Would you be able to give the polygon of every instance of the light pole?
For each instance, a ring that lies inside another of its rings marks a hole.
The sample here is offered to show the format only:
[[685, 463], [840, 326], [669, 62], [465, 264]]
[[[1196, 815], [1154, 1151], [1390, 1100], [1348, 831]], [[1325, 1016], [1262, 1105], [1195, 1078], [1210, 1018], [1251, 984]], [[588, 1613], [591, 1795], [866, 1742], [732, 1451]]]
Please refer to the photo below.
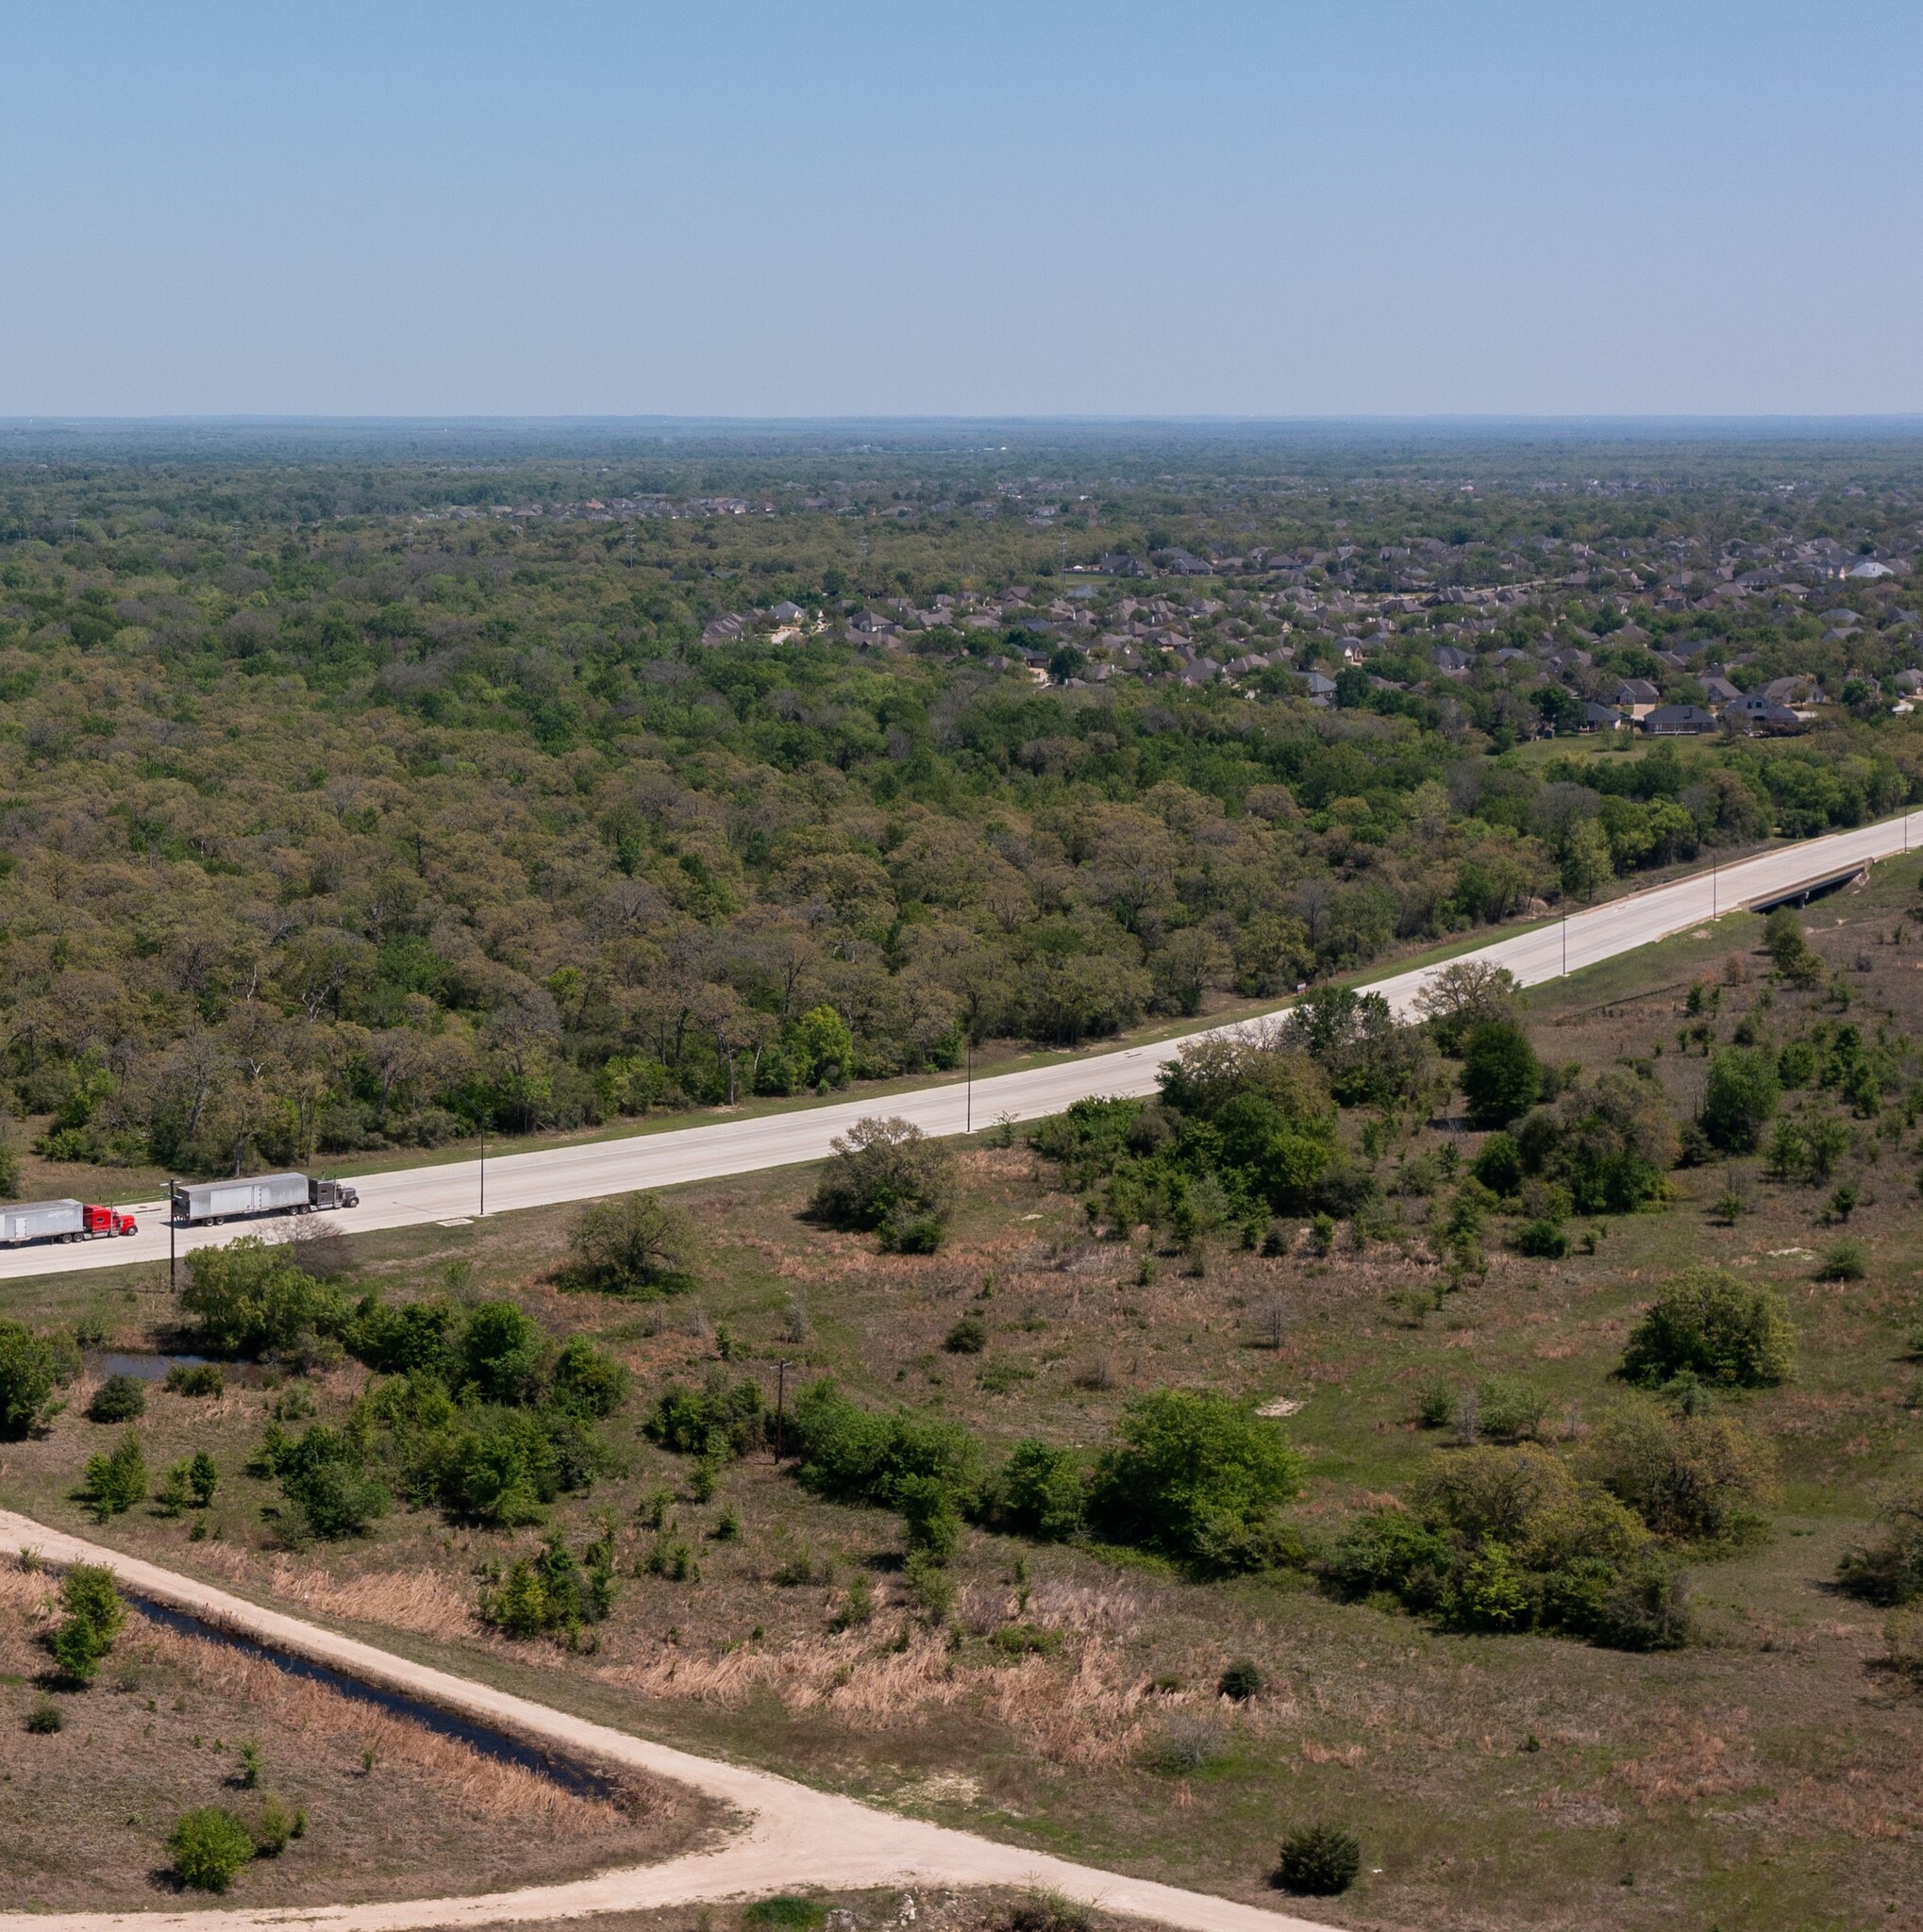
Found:
[[1712, 863], [1713, 908], [1713, 921], [1718, 916], [1718, 883], [1717, 861], [1713, 851]]
[[973, 1045], [972, 1032], [966, 1036], [965, 1048], [965, 1133], [972, 1136], [972, 1051]]
[[170, 1292], [177, 1294], [177, 1274], [176, 1223], [176, 1181], [170, 1176], [167, 1185], [166, 1216], [169, 1234]]
[[1562, 958], [1562, 975], [1567, 976], [1567, 908], [1565, 899], [1562, 909], [1561, 929]]
[[778, 1397], [775, 1423], [775, 1454], [778, 1464], [783, 1453], [783, 1428], [785, 1406], [785, 1372], [790, 1363], [789, 1359], [783, 1358], [778, 1361]]
[[479, 1218], [485, 1218], [485, 1120], [484, 1115], [479, 1124]]

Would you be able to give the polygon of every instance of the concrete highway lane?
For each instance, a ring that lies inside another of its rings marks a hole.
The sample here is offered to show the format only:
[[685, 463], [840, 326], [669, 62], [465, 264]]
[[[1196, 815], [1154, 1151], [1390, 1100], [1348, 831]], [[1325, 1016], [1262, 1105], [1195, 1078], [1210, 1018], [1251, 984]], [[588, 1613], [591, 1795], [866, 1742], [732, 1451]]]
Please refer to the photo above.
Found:
[[[970, 1108], [963, 1083], [502, 1158], [486, 1163], [487, 1214], [574, 1202], [819, 1159], [858, 1120], [877, 1114], [905, 1118], [935, 1136], [963, 1133]], [[1907, 851], [1923, 831], [1923, 811], [1779, 848], [1636, 893], [1456, 956], [1507, 967], [1524, 986], [1538, 983], [1631, 951], [1756, 901]], [[1077, 1099], [1094, 1095], [1134, 1096], [1155, 1091], [1157, 1071], [1186, 1043], [1177, 1041], [1097, 1054], [974, 1082], [972, 1118], [977, 1131], [1005, 1117], [1020, 1122], [1058, 1113]], [[363, 1232], [474, 1217], [481, 1205], [479, 1163], [468, 1161], [355, 1176], [361, 1206], [326, 1217], [344, 1232]], [[136, 1204], [142, 1231], [135, 1237], [0, 1250], [0, 1280], [165, 1259], [170, 1249], [160, 1202]], [[180, 1252], [253, 1234], [284, 1239], [288, 1223], [269, 1219], [176, 1232]], [[1409, 1014], [1417, 991], [1439, 968], [1430, 965], [1374, 982], [1398, 1013]], [[1240, 1022], [1224, 1032], [1262, 1025], [1260, 1020]]]

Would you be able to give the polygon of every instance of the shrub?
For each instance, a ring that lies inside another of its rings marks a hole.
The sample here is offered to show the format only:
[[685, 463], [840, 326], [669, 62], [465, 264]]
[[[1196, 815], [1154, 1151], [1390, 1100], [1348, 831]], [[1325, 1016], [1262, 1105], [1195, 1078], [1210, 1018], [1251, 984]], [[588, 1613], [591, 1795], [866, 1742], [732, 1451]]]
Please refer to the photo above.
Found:
[[1069, 1541], [1081, 1531], [1086, 1508], [1087, 1482], [1075, 1452], [1032, 1438], [1016, 1442], [995, 1483], [992, 1513], [1009, 1528], [1042, 1541]]
[[585, 1418], [603, 1419], [618, 1411], [627, 1399], [631, 1377], [627, 1368], [588, 1337], [577, 1335], [559, 1350], [550, 1372], [549, 1399], [558, 1409]]
[[1679, 1572], [1655, 1564], [1645, 1564], [1632, 1569], [1605, 1592], [1593, 1634], [1597, 1641], [1613, 1648], [1633, 1651], [1656, 1651], [1681, 1648], [1690, 1641], [1693, 1624], [1687, 1582]]
[[866, 1411], [841, 1393], [830, 1379], [805, 1388], [795, 1400], [794, 1427], [803, 1487], [835, 1499], [895, 1506], [901, 1482], [913, 1475], [938, 1478], [960, 1496], [971, 1496], [978, 1490], [979, 1449], [962, 1426], [906, 1409]]
[[47, 1647], [65, 1678], [78, 1685], [91, 1685], [125, 1624], [125, 1612], [110, 1570], [101, 1566], [77, 1565], [68, 1572], [60, 1588], [64, 1620], [46, 1637]]
[[285, 1502], [278, 1518], [282, 1540], [296, 1545], [314, 1538], [327, 1542], [365, 1535], [375, 1520], [393, 1506], [385, 1486], [366, 1471], [364, 1445], [359, 1437], [317, 1423], [295, 1438], [271, 1424], [258, 1462], [260, 1472], [279, 1478]]
[[982, 1353], [987, 1347], [989, 1333], [986, 1324], [976, 1315], [964, 1315], [953, 1324], [944, 1341], [944, 1348], [950, 1353], [975, 1355]]
[[84, 1470], [81, 1495], [102, 1524], [127, 1510], [145, 1498], [148, 1491], [148, 1474], [138, 1432], [130, 1427], [110, 1454], [96, 1454], [89, 1458]]
[[1747, 1050], [1730, 1046], [1713, 1053], [1698, 1123], [1712, 1145], [1725, 1153], [1744, 1153], [1755, 1150], [1781, 1100], [1781, 1085], [1774, 1058], [1766, 1049]]
[[1670, 1276], [1630, 1337], [1620, 1372], [1630, 1382], [1657, 1385], [1689, 1372], [1704, 1382], [1742, 1388], [1772, 1387], [1788, 1378], [1795, 1366], [1795, 1332], [1775, 1293], [1764, 1285], [1747, 1283], [1726, 1270], [1697, 1266]]
[[895, 1502], [902, 1513], [910, 1552], [923, 1554], [937, 1564], [950, 1561], [959, 1544], [962, 1526], [962, 1513], [955, 1489], [937, 1475], [909, 1475], [897, 1482]]
[[17, 1441], [26, 1437], [48, 1419], [55, 1391], [63, 1378], [64, 1360], [54, 1344], [17, 1321], [0, 1317], [0, 1440]]
[[170, 1367], [163, 1385], [167, 1391], [186, 1397], [219, 1397], [225, 1392], [225, 1374], [218, 1363], [189, 1364], [176, 1362]]
[[868, 1231], [892, 1226], [904, 1212], [910, 1220], [925, 1216], [945, 1220], [948, 1203], [951, 1157], [940, 1143], [928, 1140], [918, 1127], [900, 1118], [860, 1120], [846, 1136], [833, 1140], [834, 1155], [823, 1172], [811, 1204], [811, 1213], [831, 1227]]
[[1152, 1736], [1143, 1749], [1142, 1759], [1145, 1768], [1166, 1776], [1188, 1776], [1205, 1768], [1216, 1757], [1222, 1744], [1217, 1725], [1202, 1718], [1179, 1718], [1169, 1723]]
[[693, 1222], [682, 1209], [649, 1191], [591, 1203], [577, 1217], [569, 1235], [570, 1280], [580, 1286], [613, 1294], [646, 1297], [685, 1292], [694, 1288], [698, 1241]]
[[89, 1420], [102, 1424], [122, 1424], [131, 1422], [144, 1415], [146, 1407], [145, 1389], [140, 1379], [126, 1374], [114, 1374], [106, 1378], [90, 1401], [86, 1413]]
[[956, 1585], [945, 1565], [927, 1550], [914, 1550], [910, 1553], [904, 1567], [904, 1574], [911, 1603], [932, 1622], [941, 1622], [952, 1608], [956, 1593]]
[[939, 1251], [945, 1238], [945, 1224], [941, 1215], [931, 1211], [913, 1212], [902, 1208], [880, 1228], [880, 1246], [884, 1252], [912, 1255], [932, 1255]]
[[260, 1857], [276, 1857], [282, 1854], [290, 1841], [304, 1835], [307, 1824], [305, 1809], [291, 1808], [274, 1792], [263, 1793], [258, 1816], [252, 1827], [255, 1855]]
[[1482, 1129], [1502, 1129], [1530, 1109], [1541, 1093], [1543, 1078], [1542, 1067], [1522, 1027], [1509, 1021], [1484, 1020], [1471, 1029], [1463, 1042], [1461, 1081], [1471, 1126]]
[[1923, 1491], [1891, 1506], [1881, 1517], [1882, 1532], [1869, 1542], [1850, 1548], [1839, 1563], [1838, 1582], [1845, 1591], [1873, 1604], [1893, 1608], [1904, 1607], [1923, 1597]]
[[42, 1693], [34, 1700], [25, 1722], [25, 1727], [30, 1735], [50, 1735], [59, 1733], [64, 1727], [64, 1717], [59, 1707], [53, 1700]]
[[1517, 1231], [1516, 1243], [1518, 1253], [1532, 1258], [1561, 1259], [1566, 1257], [1570, 1249], [1570, 1240], [1564, 1228], [1553, 1220], [1538, 1219], [1526, 1224]]
[[1302, 1463], [1275, 1425], [1216, 1393], [1164, 1389], [1128, 1404], [1116, 1427], [1117, 1442], [1100, 1457], [1089, 1500], [1092, 1518], [1110, 1539], [1155, 1550], [1205, 1570], [1229, 1571], [1265, 1567], [1282, 1553], [1268, 1520], [1273, 1507], [1299, 1492]]
[[345, 1325], [346, 1310], [338, 1291], [309, 1276], [293, 1260], [290, 1248], [247, 1236], [226, 1245], [197, 1249], [187, 1258], [188, 1283], [180, 1291], [180, 1306], [210, 1351], [226, 1356], [298, 1357], [311, 1351], [318, 1337], [337, 1333]]
[[256, 1854], [255, 1839], [239, 1818], [223, 1807], [204, 1807], [188, 1811], [176, 1824], [166, 1842], [178, 1881], [191, 1889], [223, 1893]]
[[1425, 1384], [1417, 1396], [1417, 1414], [1422, 1425], [1429, 1428], [1447, 1427], [1456, 1415], [1459, 1391], [1458, 1385], [1446, 1377], [1435, 1377]]
[[1923, 1687], [1923, 1614], [1914, 1610], [1898, 1610], [1885, 1620], [1882, 1632], [1885, 1647], [1883, 1663], [1892, 1672], [1907, 1679], [1913, 1686]]
[[1491, 1376], [1476, 1386], [1478, 1424], [1481, 1431], [1497, 1441], [1511, 1442], [1538, 1435], [1548, 1408], [1547, 1398], [1529, 1384], [1509, 1376]]
[[753, 1926], [770, 1928], [772, 1932], [812, 1932], [826, 1922], [828, 1908], [819, 1901], [793, 1894], [783, 1894], [758, 1901], [748, 1906], [743, 1913], [744, 1924]]
[[730, 1387], [717, 1368], [699, 1391], [676, 1385], [663, 1391], [644, 1427], [648, 1436], [669, 1451], [716, 1462], [744, 1456], [761, 1441], [766, 1425], [761, 1391], [757, 1383], [745, 1378]]
[[611, 1532], [606, 1531], [577, 1558], [558, 1533], [549, 1537], [538, 1557], [516, 1559], [497, 1586], [482, 1591], [479, 1607], [481, 1619], [510, 1637], [521, 1639], [558, 1633], [574, 1638], [584, 1626], [605, 1621], [612, 1609], [618, 1588], [614, 1574], [614, 1546]]
[[1334, 1824], [1320, 1824], [1296, 1829], [1283, 1840], [1273, 1882], [1281, 1890], [1304, 1896], [1333, 1896], [1347, 1890], [1361, 1872], [1361, 1845], [1355, 1835]]
[[540, 1390], [546, 1341], [539, 1324], [513, 1301], [497, 1300], [479, 1303], [469, 1311], [460, 1339], [459, 1357], [460, 1383], [490, 1402], [516, 1405], [529, 1401]]
[[1866, 1275], [1868, 1268], [1867, 1251], [1864, 1243], [1855, 1240], [1840, 1240], [1825, 1248], [1816, 1276], [1821, 1281], [1838, 1282], [1862, 1280]]
[[1496, 1132], [1488, 1137], [1470, 1170], [1476, 1179], [1498, 1197], [1513, 1196], [1519, 1192], [1525, 1174], [1516, 1140], [1506, 1132]]
[[1614, 1406], [1588, 1438], [1578, 1459], [1578, 1468], [1635, 1511], [1650, 1531], [1672, 1541], [1728, 1543], [1752, 1540], [1764, 1527], [1760, 1511], [1771, 1490], [1771, 1461], [1767, 1449], [1737, 1419], [1705, 1412], [1683, 1412], [1646, 1399], [1630, 1399]]
[[1229, 1663], [1221, 1673], [1217, 1684], [1217, 1694], [1236, 1702], [1246, 1702], [1259, 1695], [1266, 1684], [1266, 1674], [1259, 1665], [1249, 1659], [1239, 1659]]

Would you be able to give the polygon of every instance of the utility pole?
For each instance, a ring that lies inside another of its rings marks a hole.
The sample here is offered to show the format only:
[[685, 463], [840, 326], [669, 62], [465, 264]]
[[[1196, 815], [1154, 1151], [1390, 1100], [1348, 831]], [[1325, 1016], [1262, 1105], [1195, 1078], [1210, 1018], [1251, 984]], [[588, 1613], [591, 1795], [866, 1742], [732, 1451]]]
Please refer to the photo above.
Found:
[[170, 1292], [177, 1294], [177, 1269], [176, 1225], [176, 1189], [177, 1184], [175, 1178], [170, 1177], [167, 1184], [166, 1214], [169, 1237]]
[[972, 1033], [966, 1036], [965, 1052], [965, 1068], [966, 1120], [965, 1133], [972, 1135]]
[[1713, 920], [1718, 916], [1718, 882], [1717, 862], [1713, 851], [1712, 863], [1713, 908]]
[[1566, 976], [1568, 969], [1567, 964], [1567, 910], [1565, 898], [1563, 908], [1561, 925], [1562, 958], [1562, 975]]
[[486, 1152], [485, 1130], [485, 1119], [483, 1115], [479, 1124], [479, 1218], [485, 1218], [485, 1156]]
[[778, 1463], [783, 1457], [783, 1437], [785, 1404], [785, 1371], [791, 1365], [788, 1357], [778, 1360], [778, 1397], [775, 1423], [775, 1453]]

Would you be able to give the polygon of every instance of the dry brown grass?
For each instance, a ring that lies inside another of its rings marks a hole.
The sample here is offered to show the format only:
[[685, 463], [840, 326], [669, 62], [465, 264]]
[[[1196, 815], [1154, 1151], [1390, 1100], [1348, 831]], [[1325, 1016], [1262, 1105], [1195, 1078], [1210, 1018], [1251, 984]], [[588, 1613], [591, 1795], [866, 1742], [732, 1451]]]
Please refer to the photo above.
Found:
[[343, 1621], [376, 1624], [442, 1639], [455, 1639], [472, 1634], [476, 1626], [473, 1606], [446, 1575], [426, 1565], [336, 1577], [309, 1560], [280, 1555], [258, 1555], [226, 1544], [207, 1542], [195, 1548], [194, 1566], [303, 1610]]
[[290, 1673], [268, 1658], [218, 1641], [189, 1634], [136, 1613], [125, 1644], [200, 1687], [246, 1705], [287, 1736], [345, 1740], [356, 1753], [374, 1753], [374, 1762], [404, 1764], [468, 1815], [484, 1821], [536, 1820], [547, 1834], [579, 1838], [608, 1831], [630, 1815], [674, 1816], [673, 1793], [646, 1779], [627, 1779], [604, 1796], [568, 1788], [522, 1765], [496, 1757], [438, 1729], [334, 1688], [324, 1681]]

